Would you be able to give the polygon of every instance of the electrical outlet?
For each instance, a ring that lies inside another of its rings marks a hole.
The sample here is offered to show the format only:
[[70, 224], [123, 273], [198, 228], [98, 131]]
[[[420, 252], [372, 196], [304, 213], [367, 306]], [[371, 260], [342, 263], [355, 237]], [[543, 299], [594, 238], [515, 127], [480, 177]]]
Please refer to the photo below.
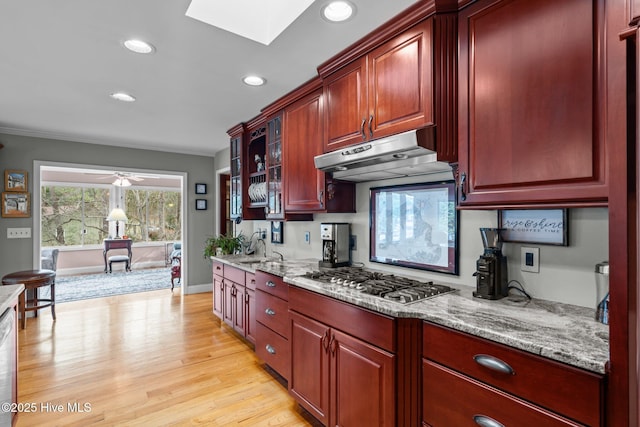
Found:
[[539, 273], [539, 248], [523, 247], [521, 249], [521, 270], [529, 272]]
[[31, 238], [31, 230], [30, 226], [25, 228], [7, 228], [7, 238], [9, 239], [20, 238]]
[[350, 250], [357, 250], [357, 236], [355, 235], [350, 235]]
[[304, 237], [305, 243], [310, 244], [310, 232], [308, 231], [306, 231], [304, 235]]
[[260, 238], [264, 240], [267, 236], [267, 230], [266, 228], [264, 229], [259, 228], [258, 230]]

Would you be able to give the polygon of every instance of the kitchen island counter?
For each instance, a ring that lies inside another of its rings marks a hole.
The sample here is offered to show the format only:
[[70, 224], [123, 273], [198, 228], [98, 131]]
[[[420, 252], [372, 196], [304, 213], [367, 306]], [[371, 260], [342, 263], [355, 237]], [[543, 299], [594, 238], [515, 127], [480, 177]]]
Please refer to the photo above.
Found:
[[7, 309], [13, 307], [16, 303], [20, 295], [24, 290], [24, 285], [20, 284], [15, 285], [0, 285], [0, 314], [4, 313]]
[[604, 374], [609, 356], [609, 327], [594, 320], [595, 309], [538, 299], [528, 300], [519, 295], [513, 295], [503, 299], [491, 301], [472, 297], [473, 287], [439, 282], [457, 289], [459, 291], [424, 300], [403, 304], [364, 294], [356, 290], [303, 277], [306, 272], [318, 270], [318, 261], [313, 259], [276, 261], [237, 255], [216, 258], [217, 260], [254, 273], [256, 269], [282, 277], [286, 283], [384, 314], [400, 318], [417, 318], [506, 345], [593, 372]]

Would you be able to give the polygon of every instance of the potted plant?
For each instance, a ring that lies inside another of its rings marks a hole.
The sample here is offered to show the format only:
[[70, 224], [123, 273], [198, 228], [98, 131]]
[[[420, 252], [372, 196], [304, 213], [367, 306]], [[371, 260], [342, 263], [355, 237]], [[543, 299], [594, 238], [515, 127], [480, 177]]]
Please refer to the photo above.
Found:
[[244, 237], [241, 232], [238, 236], [234, 236], [229, 233], [225, 235], [219, 235], [216, 237], [209, 237], [205, 242], [203, 254], [204, 258], [208, 258], [222, 254], [224, 255], [233, 254], [240, 250], [244, 241]]

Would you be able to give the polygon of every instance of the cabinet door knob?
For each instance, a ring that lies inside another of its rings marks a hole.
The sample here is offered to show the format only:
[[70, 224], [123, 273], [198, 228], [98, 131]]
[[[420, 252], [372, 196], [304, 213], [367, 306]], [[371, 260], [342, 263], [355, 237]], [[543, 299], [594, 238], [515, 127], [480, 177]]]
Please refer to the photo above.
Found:
[[268, 308], [264, 310], [267, 315], [273, 316], [277, 313], [273, 310], [274, 309]]
[[479, 354], [473, 357], [474, 361], [480, 365], [487, 368], [504, 374], [511, 375], [515, 375], [513, 368], [505, 362], [495, 357], [489, 355]]
[[360, 130], [362, 137], [363, 140], [366, 140], [366, 136], [364, 128], [366, 122], [366, 118], [363, 118], [362, 121], [361, 126], [361, 130]]
[[276, 286], [276, 284], [272, 281], [267, 281], [266, 284], [267, 287], [270, 287], [275, 288]]
[[271, 354], [276, 354], [276, 352], [275, 348], [268, 344], [265, 347], [267, 352]]
[[482, 427], [504, 427], [504, 425], [489, 417], [482, 415], [475, 415], [473, 418], [474, 422], [478, 425]]

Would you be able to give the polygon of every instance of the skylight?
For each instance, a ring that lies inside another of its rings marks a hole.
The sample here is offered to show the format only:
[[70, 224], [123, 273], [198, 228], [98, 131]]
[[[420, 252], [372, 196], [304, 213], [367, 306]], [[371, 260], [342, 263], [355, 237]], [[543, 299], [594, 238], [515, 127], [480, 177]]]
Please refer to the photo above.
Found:
[[190, 17], [268, 46], [276, 38], [312, 4], [315, 0], [240, 0], [226, 1], [192, 0], [185, 15]]

